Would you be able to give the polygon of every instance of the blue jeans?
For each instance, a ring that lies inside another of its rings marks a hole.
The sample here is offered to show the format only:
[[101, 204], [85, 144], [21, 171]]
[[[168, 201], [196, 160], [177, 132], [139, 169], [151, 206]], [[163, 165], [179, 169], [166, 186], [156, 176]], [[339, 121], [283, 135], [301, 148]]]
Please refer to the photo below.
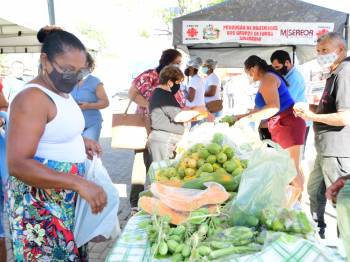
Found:
[[82, 136], [95, 141], [98, 142], [99, 140], [102, 127], [102, 123], [100, 122], [88, 127], [86, 127], [83, 132], [82, 135]]

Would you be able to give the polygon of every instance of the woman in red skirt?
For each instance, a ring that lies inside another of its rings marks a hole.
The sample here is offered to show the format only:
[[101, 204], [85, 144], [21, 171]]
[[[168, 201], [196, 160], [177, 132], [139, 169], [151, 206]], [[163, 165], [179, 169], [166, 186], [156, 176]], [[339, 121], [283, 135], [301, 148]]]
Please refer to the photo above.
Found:
[[241, 122], [248, 122], [264, 120], [268, 120], [268, 129], [271, 134], [272, 140], [288, 151], [295, 164], [298, 175], [291, 184], [303, 190], [304, 179], [300, 168], [300, 151], [304, 143], [306, 129], [305, 120], [295, 116], [293, 112], [293, 108], [294, 102], [288, 90], [288, 84], [283, 77], [267, 65], [266, 61], [257, 56], [250, 56], [244, 63], [246, 73], [252, 81], [260, 81], [260, 86], [255, 98], [255, 108], [252, 112], [240, 119]]

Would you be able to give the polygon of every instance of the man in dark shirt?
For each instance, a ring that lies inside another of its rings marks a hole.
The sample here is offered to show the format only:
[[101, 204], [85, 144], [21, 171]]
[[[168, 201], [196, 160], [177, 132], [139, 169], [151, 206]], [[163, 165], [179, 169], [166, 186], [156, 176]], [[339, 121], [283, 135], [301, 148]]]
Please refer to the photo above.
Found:
[[339, 34], [332, 32], [320, 37], [317, 42], [317, 59], [319, 63], [325, 70], [329, 69], [329, 74], [326, 83], [325, 89], [320, 102], [315, 113], [304, 107], [295, 107], [296, 114], [306, 120], [314, 121], [315, 143], [317, 154], [314, 169], [310, 175], [307, 189], [309, 194], [311, 211], [314, 219], [318, 222], [320, 237], [325, 238], [324, 233], [326, 225], [324, 221], [324, 216], [326, 204], [325, 190], [339, 178], [350, 174], [350, 79], [350, 59], [346, 58], [347, 53], [345, 41]]

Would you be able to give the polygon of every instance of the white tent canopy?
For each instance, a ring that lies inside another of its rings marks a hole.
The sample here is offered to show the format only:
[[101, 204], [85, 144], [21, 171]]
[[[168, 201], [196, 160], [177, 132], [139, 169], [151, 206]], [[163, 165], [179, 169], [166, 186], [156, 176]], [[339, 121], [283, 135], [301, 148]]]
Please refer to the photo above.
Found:
[[37, 33], [36, 31], [14, 23], [4, 19], [0, 17], [0, 53], [35, 53], [40, 52], [40, 44], [37, 39], [36, 35]]

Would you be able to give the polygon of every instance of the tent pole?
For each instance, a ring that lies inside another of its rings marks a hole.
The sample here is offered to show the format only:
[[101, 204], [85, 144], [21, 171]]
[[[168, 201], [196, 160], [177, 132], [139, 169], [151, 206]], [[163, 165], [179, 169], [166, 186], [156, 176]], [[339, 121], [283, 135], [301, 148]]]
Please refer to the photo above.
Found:
[[50, 25], [54, 25], [55, 23], [55, 15], [54, 4], [54, 0], [47, 0], [48, 9], [49, 17], [49, 21]]
[[295, 59], [296, 51], [296, 47], [294, 44], [293, 49], [293, 64], [295, 64]]
[[349, 30], [348, 32], [349, 28], [349, 14], [347, 14], [345, 25], [345, 34], [344, 38], [345, 38], [347, 50], [349, 46], [348, 40], [349, 42], [348, 36], [349, 38]]

